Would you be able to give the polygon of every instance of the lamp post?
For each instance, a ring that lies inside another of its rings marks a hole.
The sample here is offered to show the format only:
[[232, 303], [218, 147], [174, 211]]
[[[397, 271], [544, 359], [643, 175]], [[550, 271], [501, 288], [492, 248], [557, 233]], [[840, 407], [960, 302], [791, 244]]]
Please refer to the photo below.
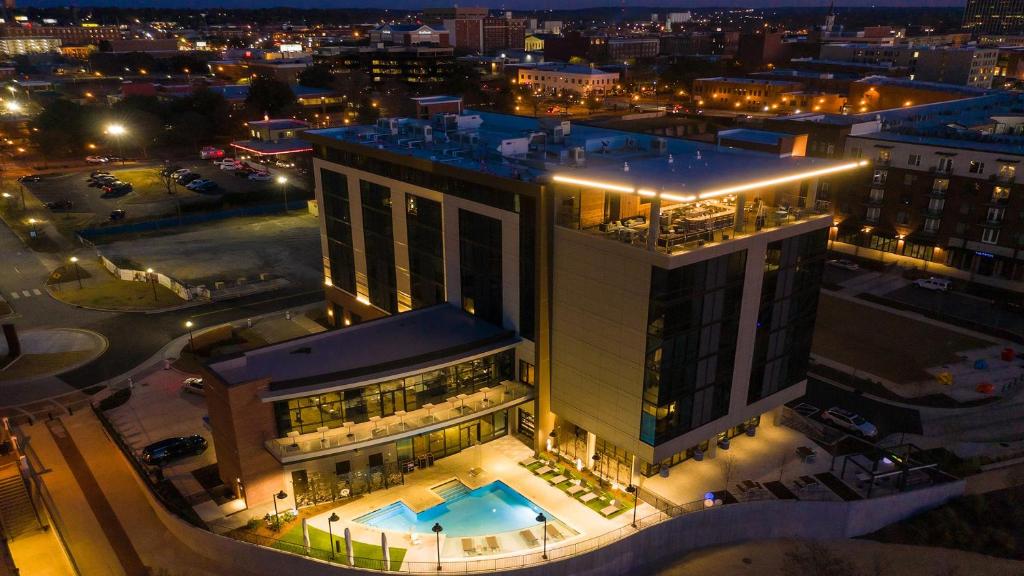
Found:
[[115, 138], [118, 146], [119, 155], [121, 159], [122, 166], [125, 162], [123, 155], [123, 150], [122, 143], [123, 137], [127, 132], [127, 130], [123, 124], [115, 123], [107, 125], [105, 132], [109, 135]]
[[282, 175], [277, 177], [277, 183], [281, 185], [282, 192], [284, 201], [284, 211], [287, 215], [288, 211], [287, 198], [287, 186], [288, 178]]
[[153, 297], [155, 302], [157, 301], [156, 280], [155, 272], [153, 268], [147, 268], [146, 273], [147, 271], [147, 278], [150, 282], [152, 286]]
[[332, 513], [328, 518], [328, 522], [330, 543], [330, 556], [333, 560], [335, 547], [333, 537], [332, 524], [340, 520], [340, 517], [336, 513]]
[[440, 534], [443, 530], [443, 527], [439, 523], [435, 523], [432, 528], [432, 530], [435, 534], [436, 539], [437, 561], [437, 570], [441, 572], [442, 568], [440, 557], [440, 547], [439, 540]]
[[78, 258], [75, 256], [71, 256], [70, 261], [74, 268], [77, 282], [80, 290], [82, 288], [82, 283], [78, 266]]
[[539, 513], [536, 519], [539, 522], [543, 522], [544, 527], [543, 532], [543, 538], [542, 559], [549, 559], [546, 552], [547, 534], [547, 518], [543, 513]]
[[280, 524], [279, 514], [277, 504], [277, 500], [284, 500], [288, 495], [282, 490], [275, 494], [273, 499], [273, 503], [275, 515], [274, 514], [275, 523]]
[[195, 352], [193, 335], [192, 328], [194, 323], [190, 320], [185, 321], [185, 326], [187, 329], [189, 334], [190, 346], [190, 351], [194, 354]]
[[635, 528], [637, 527], [636, 522], [637, 505], [639, 492], [639, 488], [637, 486], [630, 484], [626, 489], [627, 493], [631, 493], [634, 497], [633, 510], [633, 520], [631, 526]]

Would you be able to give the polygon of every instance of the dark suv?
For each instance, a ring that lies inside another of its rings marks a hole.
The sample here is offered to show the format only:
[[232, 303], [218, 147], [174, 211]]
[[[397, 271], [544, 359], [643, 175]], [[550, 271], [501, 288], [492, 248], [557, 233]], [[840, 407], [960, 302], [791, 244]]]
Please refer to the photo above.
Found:
[[201, 435], [192, 435], [187, 437], [178, 437], [165, 439], [146, 446], [142, 451], [142, 459], [146, 464], [160, 465], [183, 457], [202, 454], [207, 448], [208, 443]]

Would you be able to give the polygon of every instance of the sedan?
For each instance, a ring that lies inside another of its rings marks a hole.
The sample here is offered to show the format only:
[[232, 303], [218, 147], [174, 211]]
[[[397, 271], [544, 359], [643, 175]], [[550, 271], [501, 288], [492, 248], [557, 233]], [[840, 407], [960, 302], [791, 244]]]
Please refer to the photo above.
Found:
[[42, 178], [38, 175], [25, 175], [18, 178], [18, 181], [23, 182], [39, 182]]
[[208, 181], [192, 189], [194, 191], [202, 193], [214, 192], [220, 189], [219, 185], [215, 182], [211, 181]]
[[110, 212], [109, 217], [109, 221], [117, 221], [124, 220], [126, 216], [126, 210], [122, 209], [117, 209]]
[[207, 441], [201, 435], [193, 435], [185, 437], [177, 437], [164, 439], [146, 446], [142, 451], [142, 459], [146, 464], [161, 465], [170, 461], [194, 455], [202, 454], [208, 447]]
[[72, 200], [66, 199], [61, 199], [54, 201], [45, 203], [45, 206], [49, 209], [54, 211], [61, 210], [68, 210], [72, 209], [74, 204]]
[[186, 189], [193, 190], [207, 183], [212, 181], [208, 179], [198, 178], [186, 184]]
[[176, 170], [175, 171], [171, 173], [171, 177], [178, 178], [184, 175], [191, 173], [190, 169], [185, 168], [180, 169]]
[[86, 162], [91, 163], [106, 163], [110, 161], [109, 157], [101, 156], [89, 156], [85, 158]]
[[200, 179], [200, 175], [192, 172], [179, 176], [176, 180], [178, 184], [182, 185], [186, 185], [198, 179]]
[[227, 162], [220, 164], [220, 169], [228, 171], [234, 171], [243, 167], [240, 163], [232, 162]]
[[252, 181], [265, 182], [270, 181], [274, 178], [268, 173], [264, 172], [254, 172], [248, 175], [248, 179]]
[[859, 415], [851, 411], [838, 407], [834, 407], [822, 413], [822, 419], [833, 423], [837, 426], [846, 430], [870, 439], [876, 438], [878, 434], [876, 426]]

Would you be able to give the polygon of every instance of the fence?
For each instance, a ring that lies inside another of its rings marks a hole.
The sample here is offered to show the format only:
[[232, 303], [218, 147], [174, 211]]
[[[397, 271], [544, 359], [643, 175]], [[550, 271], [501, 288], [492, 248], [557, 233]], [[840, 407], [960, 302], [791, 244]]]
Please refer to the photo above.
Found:
[[189, 302], [197, 297], [209, 299], [211, 295], [209, 290], [201, 287], [190, 287], [162, 273], [120, 268], [105, 256], [99, 255], [101, 263], [111, 274], [124, 281], [147, 282], [156, 282], [175, 293], [180, 298]]
[[[173, 217], [125, 224], [83, 229], [76, 232], [79, 238], [85, 240], [90, 240], [98, 237], [122, 234], [149, 232], [186, 225], [201, 223], [243, 216], [255, 216], [271, 214], [284, 211], [284, 203], [275, 203], [247, 207], [185, 215], [179, 218]], [[288, 201], [287, 210], [300, 210], [308, 207], [305, 199]]]

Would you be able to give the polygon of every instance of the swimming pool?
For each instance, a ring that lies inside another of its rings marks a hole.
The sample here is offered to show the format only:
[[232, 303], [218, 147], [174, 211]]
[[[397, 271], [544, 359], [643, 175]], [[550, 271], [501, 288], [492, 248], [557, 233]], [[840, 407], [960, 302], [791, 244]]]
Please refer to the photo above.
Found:
[[[430, 533], [434, 523], [440, 523], [444, 529], [444, 534], [451, 537], [462, 536], [481, 536], [523, 529], [537, 525], [536, 516], [544, 510], [501, 481], [495, 481], [472, 491], [460, 481], [454, 480], [432, 489], [446, 501], [416, 514], [405, 504], [399, 501], [359, 517], [354, 521], [388, 530], [407, 532]], [[543, 511], [549, 522], [554, 521], [554, 517]]]

